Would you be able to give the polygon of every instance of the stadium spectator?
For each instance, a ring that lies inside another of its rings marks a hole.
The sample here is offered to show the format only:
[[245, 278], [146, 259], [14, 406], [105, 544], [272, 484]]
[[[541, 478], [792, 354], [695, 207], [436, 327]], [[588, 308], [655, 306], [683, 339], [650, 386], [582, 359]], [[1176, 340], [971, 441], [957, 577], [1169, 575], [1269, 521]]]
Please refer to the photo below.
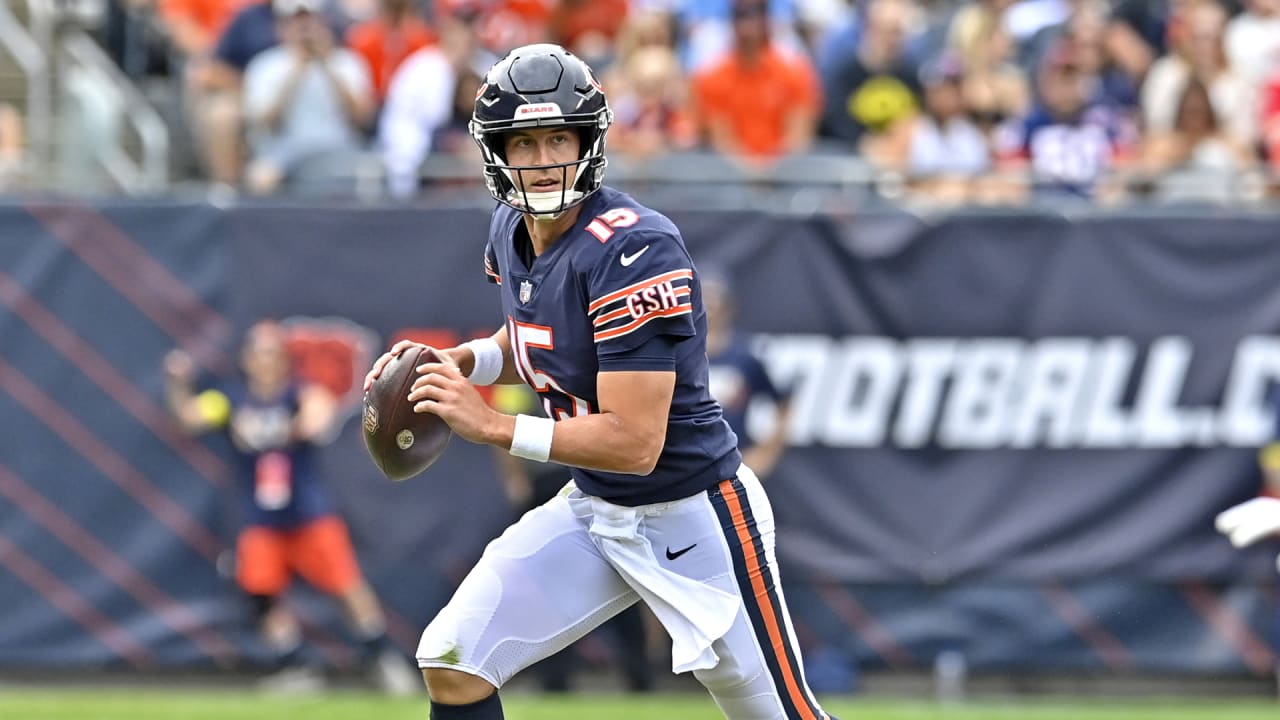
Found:
[[1062, 23], [1081, 2], [1081, 0], [1015, 0], [1005, 10], [1003, 28], [1012, 38], [1016, 45], [1021, 46], [1042, 30], [1048, 27]]
[[244, 72], [253, 58], [262, 52], [277, 45], [279, 41], [277, 30], [277, 12], [274, 8], [272, 0], [262, 0], [245, 8], [235, 16], [220, 37], [214, 51], [215, 58], [238, 79]]
[[[546, 41], [548, 37], [548, 24], [554, 3], [543, 0], [433, 0], [433, 17], [438, 20], [442, 17], [464, 18], [475, 25], [482, 47], [492, 55], [501, 55], [515, 47], [529, 43]], [[479, 68], [479, 74], [483, 74], [484, 68]]]
[[816, 59], [831, 35], [839, 29], [845, 28], [855, 13], [854, 3], [849, 0], [796, 0], [796, 20], [795, 25], [802, 45], [809, 56]]
[[1029, 90], [1026, 75], [1013, 61], [1015, 45], [1012, 37], [1005, 27], [1009, 0], [990, 0], [970, 4], [958, 11], [948, 30], [947, 47], [959, 57], [964, 69], [962, 93], [966, 110], [988, 132], [1006, 120], [1024, 117], [1030, 107]]
[[341, 602], [361, 643], [363, 657], [374, 680], [388, 693], [410, 694], [422, 686], [416, 675], [386, 636], [384, 614], [371, 587], [362, 576], [344, 523], [315, 473], [314, 445], [333, 428], [336, 404], [332, 394], [322, 386], [298, 383], [293, 379], [284, 330], [275, 322], [259, 321], [246, 332], [240, 356], [243, 377], [196, 394], [193, 389], [195, 367], [189, 355], [176, 349], [165, 358], [167, 404], [182, 427], [191, 434], [225, 429], [243, 463], [244, 475], [236, 482], [243, 515], [236, 551], [236, 580], [254, 603], [263, 640], [274, 653], [275, 673], [264, 681], [264, 688], [294, 691], [320, 689], [324, 677], [306, 661], [298, 622], [282, 597], [295, 573]]
[[1167, 132], [1172, 129], [1182, 91], [1192, 78], [1197, 78], [1205, 84], [1219, 117], [1226, 121], [1225, 130], [1239, 142], [1252, 145], [1257, 139], [1256, 97], [1247, 82], [1227, 64], [1223, 43], [1223, 34], [1227, 17], [1224, 9], [1212, 0], [1199, 0], [1181, 7], [1177, 16], [1179, 21], [1170, 41], [1171, 51], [1152, 64], [1142, 86], [1141, 101], [1145, 132]]
[[[830, 77], [851, 57], [856, 55], [861, 45], [868, 3], [859, 3], [854, 0], [847, 0], [848, 10], [839, 14], [823, 35], [814, 41], [812, 54], [816, 61], [820, 76], [824, 78]], [[952, 13], [950, 3], [928, 9], [915, 0], [909, 0], [908, 18], [905, 23], [904, 56], [914, 62], [937, 55], [945, 46], [945, 38]]]
[[1069, 42], [1063, 42], [1047, 54], [1037, 74], [1037, 104], [1027, 117], [1005, 123], [997, 132], [997, 152], [1003, 167], [1026, 170], [1038, 195], [1057, 198], [1069, 197], [1094, 198], [1098, 181], [1112, 168], [1127, 161], [1134, 149], [1129, 146], [1131, 135], [1123, 118], [1108, 108], [1092, 101], [1092, 88], [1096, 78], [1085, 71], [1075, 50]]
[[243, 74], [249, 63], [257, 54], [277, 44], [276, 22], [271, 0], [260, 0], [245, 7], [235, 15], [219, 37], [210, 57], [192, 66], [187, 75], [188, 108], [192, 118], [192, 129], [210, 179], [216, 184], [235, 187], [240, 183], [244, 160], [241, 88]]
[[813, 69], [806, 58], [785, 53], [771, 43], [767, 0], [735, 0], [733, 4], [733, 48], [720, 59], [695, 75], [694, 82], [694, 107], [701, 129], [713, 150], [757, 165], [777, 156], [807, 150], [814, 137], [815, 123], [820, 105], [820, 97]]
[[478, 5], [457, 2], [446, 6], [437, 6], [436, 24], [440, 40], [439, 45], [422, 48], [407, 59], [393, 78], [378, 129], [378, 145], [387, 175], [388, 188], [393, 197], [407, 198], [418, 192], [420, 167], [431, 152], [441, 152], [475, 160], [475, 148], [468, 127], [481, 74], [494, 60], [483, 44], [479, 29], [484, 16]]
[[350, 159], [362, 150], [362, 136], [374, 112], [369, 72], [362, 58], [350, 50], [336, 46], [334, 34], [322, 15], [323, 0], [274, 0], [282, 44], [258, 54], [249, 64], [244, 79], [244, 108], [249, 131], [251, 158], [245, 181], [250, 192], [264, 194], [276, 191], [286, 181], [298, 181], [311, 174], [336, 174], [348, 168]]
[[913, 118], [919, 107], [918, 67], [906, 54], [904, 41], [915, 7], [907, 0], [871, 0], [867, 7], [861, 41], [856, 54], [846, 59], [835, 72], [823, 79], [824, 99], [822, 134], [826, 137], [843, 141], [851, 148], [866, 150], [864, 136], [885, 133], [895, 125]]
[[1152, 63], [1166, 52], [1171, 17], [1178, 6], [1199, 0], [1120, 0], [1116, 4], [1107, 25], [1104, 41], [1109, 54], [1134, 83], [1141, 83]]
[[991, 154], [986, 136], [966, 115], [963, 99], [963, 67], [959, 59], [953, 55], [945, 54], [923, 65], [920, 80], [924, 93], [924, 111], [902, 126], [888, 160], [888, 166], [906, 174], [911, 197], [932, 202], [954, 203], [968, 200], [974, 179], [991, 167]]
[[337, 27], [348, 29], [365, 22], [375, 19], [380, 11], [381, 0], [329, 0], [332, 5], [332, 10], [339, 23]]
[[[189, 140], [197, 147], [205, 146], [209, 128], [204, 118], [221, 112], [218, 103], [225, 101], [219, 94], [213, 52], [219, 38], [236, 15], [258, 0], [128, 0], [135, 6], [155, 4], [156, 21], [168, 45], [166, 74], [179, 80], [181, 112], [187, 120], [183, 129], [190, 132]], [[232, 173], [230, 169], [219, 166], [215, 174], [212, 163], [228, 161], [221, 157], [216, 160], [206, 154], [198, 159], [204, 169], [221, 180]]]
[[633, 52], [643, 47], [660, 46], [678, 52], [676, 16], [666, 8], [660, 6], [640, 5], [631, 8], [619, 31], [615, 43], [615, 53], [618, 60], [623, 63]]
[[1064, 41], [1069, 42], [1077, 54], [1083, 70], [1097, 78], [1093, 100], [1130, 115], [1137, 121], [1138, 104], [1138, 85], [1119, 66], [1110, 55], [1104, 41], [1108, 9], [1103, 0], [1079, 0], [1062, 23], [1045, 27], [1029, 40], [1023, 54], [1026, 67], [1039, 67], [1047, 51]]
[[847, 59], [855, 54], [860, 44], [863, 21], [861, 10], [851, 2], [849, 10], [820, 37], [813, 40], [813, 55], [819, 75], [824, 78], [833, 74]]
[[595, 67], [604, 68], [613, 60], [617, 38], [629, 11], [628, 0], [557, 0], [548, 19], [548, 36], [550, 41], [562, 45]]
[[[732, 51], [734, 44], [737, 0], [683, 0], [673, 4], [681, 30], [679, 51], [684, 67], [696, 75], [713, 64], [719, 63], [725, 54]], [[796, 32], [796, 0], [762, 0], [761, 4], [766, 5], [765, 20], [773, 47], [786, 55], [803, 56], [807, 55], [804, 43]]]
[[641, 48], [625, 59], [608, 88], [615, 117], [610, 146], [615, 152], [635, 158], [647, 158], [666, 152], [689, 150], [696, 144], [696, 128], [688, 110], [688, 87], [675, 54], [670, 48], [655, 45]]
[[[188, 60], [203, 59], [209, 55], [225, 29], [237, 14], [258, 0], [154, 0], [157, 5], [158, 17], [174, 50]], [[136, 4], [139, 0], [130, 0]], [[146, 3], [152, 0], [140, 0]]]
[[[1251, 147], [1242, 143], [1224, 131], [1222, 120], [1212, 104], [1206, 85], [1197, 79], [1191, 79], [1186, 85], [1177, 106], [1173, 128], [1169, 131], [1149, 133], [1146, 137], [1143, 152], [1143, 164], [1147, 170], [1159, 173], [1175, 170], [1187, 170], [1209, 175], [1229, 176], [1256, 165], [1256, 155]], [[1220, 176], [1218, 184], [1220, 190], [1224, 178]]]
[[474, 104], [474, 98], [482, 84], [482, 78], [468, 68], [464, 68], [458, 76], [449, 120], [434, 132], [432, 147], [435, 152], [445, 153], [478, 165], [479, 161], [469, 129], [470, 111]]
[[445, 127], [453, 117], [456, 102], [458, 76], [453, 64], [443, 50], [433, 45], [414, 52], [402, 65], [392, 80], [379, 122], [378, 145], [387, 175], [388, 189], [394, 198], [408, 198], [418, 191], [420, 166], [432, 150], [436, 133]]
[[415, 52], [436, 42], [435, 33], [417, 13], [412, 0], [379, 0], [376, 16], [353, 27], [348, 31], [346, 42], [348, 47], [363, 57], [371, 73], [376, 101], [380, 105], [385, 101], [392, 77], [403, 62]]
[[626, 83], [625, 76], [631, 58], [638, 52], [651, 48], [667, 49], [679, 61], [676, 37], [675, 16], [664, 8], [647, 6], [632, 9], [619, 30], [614, 46], [614, 61], [600, 73], [604, 87], [611, 91], [623, 88]]
[[996, 30], [1006, 33], [1005, 24], [1006, 12], [1015, 0], [971, 0], [959, 7], [947, 22], [946, 43], [947, 47], [960, 53], [962, 58], [968, 60], [968, 55], [974, 51], [974, 45]]
[[1280, 0], [1244, 0], [1244, 10], [1229, 21], [1224, 33], [1224, 46], [1228, 64], [1255, 93], [1262, 91], [1271, 73], [1280, 70]]

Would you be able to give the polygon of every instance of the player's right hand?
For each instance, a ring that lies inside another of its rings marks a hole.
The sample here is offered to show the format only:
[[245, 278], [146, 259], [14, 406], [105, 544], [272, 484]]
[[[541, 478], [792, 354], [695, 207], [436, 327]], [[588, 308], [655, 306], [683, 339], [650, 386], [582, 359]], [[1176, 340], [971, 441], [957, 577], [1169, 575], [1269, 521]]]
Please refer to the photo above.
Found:
[[378, 358], [365, 378], [363, 386], [363, 390], [367, 391], [371, 387], [373, 382], [379, 377], [382, 371], [393, 359], [406, 350], [413, 347], [425, 347], [424, 345], [408, 340], [401, 340], [391, 347], [392, 348]]

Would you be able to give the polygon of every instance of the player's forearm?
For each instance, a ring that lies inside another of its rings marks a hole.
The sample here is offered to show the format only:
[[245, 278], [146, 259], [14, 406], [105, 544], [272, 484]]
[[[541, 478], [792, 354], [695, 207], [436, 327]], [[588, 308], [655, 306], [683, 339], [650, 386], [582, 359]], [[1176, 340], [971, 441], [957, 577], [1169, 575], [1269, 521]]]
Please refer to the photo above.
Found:
[[571, 418], [557, 422], [552, 447], [551, 459], [561, 464], [603, 471], [647, 476], [656, 466], [665, 441], [665, 428], [656, 436], [628, 426], [615, 413], [601, 413]]
[[[665, 427], [658, 437], [629, 427], [615, 413], [600, 413], [570, 418], [555, 423], [549, 460], [560, 464], [594, 470], [627, 474], [646, 475], [653, 471], [665, 441]], [[515, 416], [502, 415], [493, 425], [488, 442], [502, 449], [511, 449], [516, 425]]]

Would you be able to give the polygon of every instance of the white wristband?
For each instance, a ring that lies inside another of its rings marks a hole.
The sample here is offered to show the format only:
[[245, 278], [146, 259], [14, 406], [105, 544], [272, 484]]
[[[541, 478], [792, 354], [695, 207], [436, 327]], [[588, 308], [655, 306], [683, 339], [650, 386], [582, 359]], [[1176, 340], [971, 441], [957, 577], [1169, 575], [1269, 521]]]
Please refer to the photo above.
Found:
[[473, 368], [467, 378], [473, 385], [490, 385], [497, 381], [501, 374], [504, 360], [502, 349], [497, 342], [490, 337], [468, 341], [461, 346], [472, 350], [474, 358]]
[[548, 418], [543, 418], [519, 413], [515, 418], [515, 425], [512, 442], [509, 451], [511, 455], [541, 462], [547, 462], [550, 456], [555, 422]]

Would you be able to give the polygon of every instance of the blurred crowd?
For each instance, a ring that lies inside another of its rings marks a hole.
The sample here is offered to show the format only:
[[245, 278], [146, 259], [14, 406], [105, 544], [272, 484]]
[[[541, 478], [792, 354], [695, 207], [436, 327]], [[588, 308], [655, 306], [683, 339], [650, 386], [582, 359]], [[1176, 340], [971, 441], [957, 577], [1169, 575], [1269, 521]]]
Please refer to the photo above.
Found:
[[915, 196], [946, 202], [1018, 202], [1032, 195], [1100, 201], [1121, 197], [1229, 199], [1252, 177], [1261, 194], [1280, 169], [1280, 0], [1072, 0], [250, 0], [113, 0], [104, 42], [129, 75], [166, 76], [180, 98], [201, 174], [214, 182], [265, 195], [347, 171], [360, 159], [377, 158], [388, 191], [405, 198], [419, 191], [421, 162], [432, 152], [474, 156], [466, 125], [480, 77], [495, 59], [514, 46], [544, 40], [565, 45], [597, 69], [617, 116], [609, 138], [610, 154], [641, 162], [675, 152], [704, 151], [724, 155], [747, 177], [766, 172], [779, 157], [854, 154]]

